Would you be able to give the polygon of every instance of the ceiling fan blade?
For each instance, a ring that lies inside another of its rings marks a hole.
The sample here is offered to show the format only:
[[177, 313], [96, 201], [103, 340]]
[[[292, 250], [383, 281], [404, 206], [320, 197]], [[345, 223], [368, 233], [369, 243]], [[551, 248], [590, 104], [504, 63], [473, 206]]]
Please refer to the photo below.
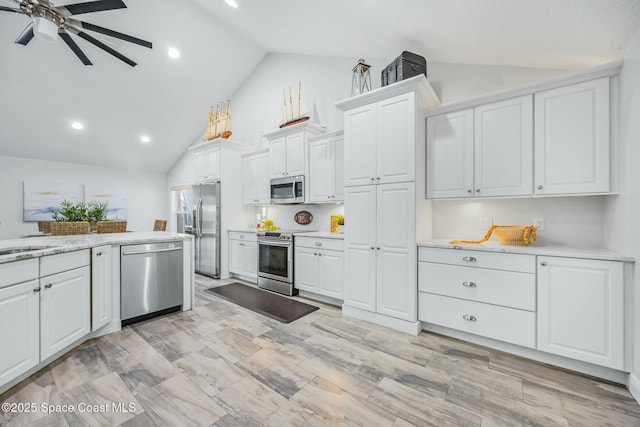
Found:
[[11, 8], [3, 6], [0, 6], [0, 11], [14, 12], [17, 13], [23, 13], [21, 9]]
[[85, 65], [93, 65], [92, 63], [80, 48], [74, 41], [68, 33], [60, 31], [59, 35], [69, 47], [83, 63]]
[[80, 37], [100, 48], [114, 56], [133, 67], [134, 67], [138, 64], [116, 51], [110, 47], [84, 32], [76, 29], [74, 33]]
[[97, 1], [87, 2], [65, 5], [60, 6], [56, 8], [64, 13], [68, 12], [67, 16], [88, 13], [110, 10], [125, 8], [127, 7], [122, 0], [99, 0]]
[[15, 43], [20, 44], [26, 46], [31, 40], [34, 36], [33, 27], [33, 22], [30, 22], [20, 35], [16, 40]]
[[72, 24], [80, 23], [79, 24], [83, 29], [92, 31], [107, 35], [116, 38], [145, 47], [152, 49], [152, 43], [135, 37], [112, 30], [89, 23], [82, 21], [77, 21]]

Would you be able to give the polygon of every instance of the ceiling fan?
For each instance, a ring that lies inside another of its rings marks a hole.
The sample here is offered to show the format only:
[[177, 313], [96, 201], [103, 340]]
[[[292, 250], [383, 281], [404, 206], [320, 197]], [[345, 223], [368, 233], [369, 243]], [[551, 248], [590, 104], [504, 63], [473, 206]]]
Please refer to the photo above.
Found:
[[124, 8], [128, 7], [120, 0], [101, 0], [58, 6], [54, 6], [50, 0], [11, 0], [18, 4], [17, 8], [0, 6], [0, 11], [13, 12], [29, 16], [32, 20], [14, 43], [26, 46], [34, 36], [46, 42], [55, 43], [58, 35], [85, 65], [94, 65], [71, 37], [69, 33], [74, 34], [107, 52], [133, 67], [136, 63], [94, 37], [86, 33], [85, 30], [103, 34], [152, 49], [152, 43], [144, 40], [73, 18], [76, 15]]

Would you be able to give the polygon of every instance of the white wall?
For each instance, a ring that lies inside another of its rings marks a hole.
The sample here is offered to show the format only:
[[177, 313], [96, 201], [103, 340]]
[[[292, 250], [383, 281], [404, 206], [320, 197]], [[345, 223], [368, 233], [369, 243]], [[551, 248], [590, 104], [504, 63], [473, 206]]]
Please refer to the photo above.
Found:
[[33, 232], [38, 232], [37, 223], [23, 222], [23, 181], [46, 181], [64, 183], [101, 185], [126, 189], [128, 195], [128, 222], [127, 229], [133, 231], [151, 231], [155, 219], [168, 219], [169, 207], [166, 174], [126, 170], [58, 162], [0, 156], [0, 200], [0, 239], [9, 239]]
[[[640, 91], [640, 27], [626, 44], [624, 54], [624, 64], [620, 78], [620, 151], [619, 196], [611, 198], [607, 201], [607, 227], [610, 248], [635, 257], [637, 261], [636, 266], [640, 259], [640, 224], [638, 220], [640, 216], [640, 169], [637, 165], [640, 154]], [[634, 284], [635, 302], [635, 318], [633, 370], [637, 378], [640, 378], [640, 274], [636, 268]], [[640, 400], [640, 393], [635, 398]], [[640, 387], [640, 382], [635, 384]]]

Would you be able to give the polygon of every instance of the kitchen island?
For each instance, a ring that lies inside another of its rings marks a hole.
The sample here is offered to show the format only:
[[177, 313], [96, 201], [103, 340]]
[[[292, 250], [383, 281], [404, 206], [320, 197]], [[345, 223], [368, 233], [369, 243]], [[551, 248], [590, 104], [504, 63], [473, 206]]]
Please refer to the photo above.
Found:
[[190, 235], [166, 232], [129, 232], [123, 233], [33, 237], [0, 241], [0, 341], [6, 344], [0, 354], [0, 393], [9, 388], [86, 340], [120, 330], [121, 324], [121, 249], [135, 245], [164, 242], [171, 248], [182, 246], [182, 266], [181, 283], [175, 284], [182, 288], [182, 298], [177, 294], [178, 305], [174, 309], [191, 310], [194, 294], [193, 239]]

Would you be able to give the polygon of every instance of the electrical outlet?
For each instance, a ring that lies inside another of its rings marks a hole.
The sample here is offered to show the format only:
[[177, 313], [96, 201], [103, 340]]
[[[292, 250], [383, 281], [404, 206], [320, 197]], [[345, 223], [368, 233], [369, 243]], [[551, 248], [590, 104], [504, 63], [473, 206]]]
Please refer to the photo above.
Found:
[[493, 224], [493, 222], [492, 218], [488, 217], [490, 218], [481, 218], [479, 228], [484, 231], [488, 230]]
[[533, 224], [539, 231], [544, 230], [544, 219], [542, 218], [534, 218], [533, 220]]

